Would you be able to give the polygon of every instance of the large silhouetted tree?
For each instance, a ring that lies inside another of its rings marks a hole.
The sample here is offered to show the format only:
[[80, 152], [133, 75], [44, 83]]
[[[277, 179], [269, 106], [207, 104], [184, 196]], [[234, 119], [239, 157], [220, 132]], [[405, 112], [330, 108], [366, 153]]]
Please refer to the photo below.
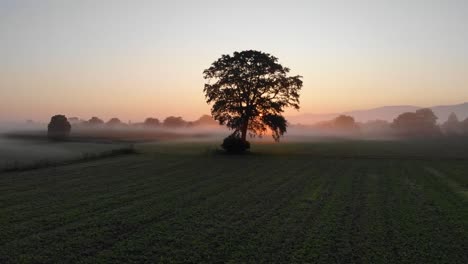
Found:
[[282, 115], [285, 107], [292, 107], [299, 110], [299, 92], [302, 86], [301, 76], [287, 76], [290, 70], [278, 63], [278, 59], [272, 55], [258, 51], [248, 50], [249, 51], [236, 52], [232, 55], [223, 55], [203, 72], [204, 78], [208, 80], [204, 88], [207, 103], [213, 103], [211, 110], [212, 115], [220, 124], [225, 125], [234, 130], [233, 136], [238, 137], [245, 142], [248, 131], [253, 135], [263, 135], [269, 128], [272, 132], [273, 138], [277, 141], [286, 132], [287, 124], [285, 119]]
[[55, 140], [61, 140], [67, 138], [71, 130], [71, 126], [69, 122], [66, 117], [67, 116], [61, 115], [54, 115], [56, 116], [52, 116], [50, 123], [48, 125], [48, 137]]

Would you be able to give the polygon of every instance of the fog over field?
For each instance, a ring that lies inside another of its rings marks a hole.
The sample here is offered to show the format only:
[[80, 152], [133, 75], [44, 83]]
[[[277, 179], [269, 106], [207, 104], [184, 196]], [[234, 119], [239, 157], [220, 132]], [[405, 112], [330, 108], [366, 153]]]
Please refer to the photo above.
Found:
[[468, 29], [468, 0], [354, 0], [271, 0], [176, 0], [110, 1], [0, 0], [0, 241], [0, 264], [75, 263], [225, 263], [468, 264]]
[[[54, 162], [79, 158], [85, 155], [96, 154], [120, 148], [138, 143], [153, 142], [185, 142], [189, 143], [204, 142], [216, 142], [214, 146], [219, 147], [224, 138], [235, 131], [219, 125], [210, 116], [204, 115], [198, 120], [189, 122], [180, 117], [167, 118], [163, 123], [145, 121], [145, 123], [126, 124], [115, 118], [113, 123], [109, 121], [105, 123], [97, 118], [93, 118], [88, 121], [83, 121], [76, 118], [69, 118], [75, 122], [71, 124], [71, 131], [68, 137], [61, 142], [48, 138], [46, 124], [32, 122], [0, 123], [0, 150], [1, 166], [21, 165], [47, 161]], [[363, 123], [356, 122], [352, 116], [341, 115], [333, 119], [309, 125], [288, 124], [287, 131], [281, 141], [286, 142], [327, 142], [339, 140], [397, 140], [409, 136], [413, 138], [440, 136], [452, 129], [449, 125], [437, 125], [434, 120], [434, 114], [428, 110], [418, 110], [414, 113], [405, 113], [412, 115], [423, 114], [419, 117], [423, 123], [397, 125], [396, 121], [392, 123], [384, 120], [371, 121]], [[262, 134], [254, 135], [250, 132], [247, 138], [251, 143], [268, 143], [275, 144], [271, 130], [267, 130]], [[464, 123], [454, 120], [455, 131], [461, 135], [466, 132], [462, 128]], [[94, 124], [92, 120], [100, 121]], [[426, 123], [430, 125], [419, 125]]]
[[[152, 142], [183, 142], [196, 144], [198, 142], [212, 142], [215, 147], [219, 147], [224, 137], [233, 132], [222, 126], [218, 126], [182, 128], [108, 128], [104, 127], [98, 128], [74, 128], [66, 141], [58, 142], [47, 140], [46, 125], [37, 123], [31, 124], [15, 124], [11, 123], [1, 125], [0, 136], [0, 168], [29, 165], [40, 162], [58, 162], [80, 158], [86, 155], [97, 154], [137, 143]], [[315, 142], [337, 138], [365, 138], [365, 136], [353, 133], [348, 133], [330, 130], [325, 132], [312, 128], [291, 126], [283, 139], [284, 142]], [[276, 144], [269, 133], [262, 136], [248, 137], [252, 143], [265, 143]]]
[[45, 163], [55, 163], [69, 160], [80, 159], [87, 156], [122, 148], [127, 145], [120, 143], [107, 144], [88, 142], [51, 142], [39, 140], [23, 140], [0, 137], [0, 169], [22, 167]]

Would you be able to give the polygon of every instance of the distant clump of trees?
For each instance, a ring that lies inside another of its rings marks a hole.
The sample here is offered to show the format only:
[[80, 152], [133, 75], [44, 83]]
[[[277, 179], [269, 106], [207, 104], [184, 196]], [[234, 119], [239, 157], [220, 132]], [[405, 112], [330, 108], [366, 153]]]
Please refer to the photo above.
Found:
[[447, 121], [442, 124], [441, 128], [444, 134], [451, 136], [458, 136], [463, 134], [464, 133], [463, 128], [463, 124], [459, 120], [455, 113], [452, 112], [449, 116]]
[[122, 122], [119, 118], [111, 118], [106, 124], [106, 126], [113, 128], [124, 127], [126, 126], [126, 124]]
[[100, 126], [104, 124], [104, 121], [101, 119], [97, 117], [93, 117], [87, 121], [87, 125], [92, 126]]
[[465, 119], [465, 120], [461, 122], [461, 130], [464, 135], [468, 135], [468, 118]]
[[420, 109], [414, 112], [408, 112], [401, 114], [393, 121], [392, 126], [398, 136], [409, 137], [431, 137], [441, 135], [441, 131], [437, 123], [437, 117], [431, 109], [426, 108], [424, 109]]
[[332, 124], [334, 128], [339, 130], [344, 131], [354, 132], [359, 130], [359, 128], [354, 119], [352, 116], [344, 115], [340, 115], [334, 119]]
[[399, 115], [391, 122], [383, 120], [374, 120], [363, 123], [356, 122], [352, 116], [345, 115], [341, 115], [331, 120], [319, 122], [311, 127], [318, 131], [333, 134], [357, 136], [355, 135], [378, 137], [392, 137], [409, 138], [440, 137], [438, 136], [455, 137], [468, 136], [468, 117], [461, 122], [455, 113], [451, 113], [446, 121], [441, 124], [437, 123], [437, 117], [431, 109], [427, 108], [423, 108], [412, 112], [406, 112]]
[[187, 126], [188, 122], [186, 121], [181, 117], [169, 116], [163, 122], [163, 126], [170, 128], [179, 128]]
[[150, 128], [154, 128], [160, 126], [160, 122], [159, 119], [150, 117], [148, 118], [146, 118], [143, 124], [146, 127]]
[[219, 126], [219, 123], [215, 120], [209, 115], [202, 115], [198, 120], [191, 122], [189, 122], [189, 125], [192, 126]]
[[124, 128], [126, 129], [133, 128], [170, 129], [174, 129], [190, 127], [208, 127], [219, 126], [218, 122], [214, 120], [211, 116], [207, 115], [203, 115], [195, 121], [187, 121], [182, 118], [184, 117], [176, 116], [170, 116], [166, 118], [161, 122], [158, 118], [150, 117], [146, 118], [143, 122], [131, 123], [130, 120], [128, 124], [123, 122], [119, 118], [115, 117], [111, 118], [106, 122], [105, 122], [100, 118], [96, 116], [91, 117], [90, 119], [86, 121], [79, 118], [75, 117], [68, 118], [69, 123], [78, 128], [84, 129], [89, 128], [98, 129], [96, 128], [103, 129], [109, 128], [116, 129]]
[[48, 136], [50, 139], [57, 140], [62, 140], [66, 139], [69, 135], [71, 131], [71, 125], [67, 119], [65, 115], [53, 115], [51, 119], [49, 124], [48, 125]]
[[345, 134], [348, 135], [353, 135], [360, 132], [360, 128], [353, 117], [348, 115], [339, 115], [339, 116], [331, 120], [317, 123], [315, 126], [318, 130], [328, 133], [337, 133], [341, 135]]
[[[391, 122], [383, 120], [373, 120], [365, 122], [358, 122], [350, 115], [342, 114], [330, 120], [317, 123], [313, 125], [287, 124], [299, 130], [294, 132], [302, 134], [307, 130], [313, 135], [324, 135], [349, 137], [384, 138], [419, 138], [442, 137], [468, 137], [468, 117], [461, 121], [453, 111], [443, 123], [437, 123], [438, 118], [431, 109], [420, 109], [413, 112], [406, 112], [399, 115]], [[90, 129], [106, 130], [131, 129], [147, 129], [164, 130], [201, 128], [216, 129], [222, 126], [211, 115], [204, 115], [193, 121], [187, 121], [180, 116], [169, 116], [161, 122], [158, 118], [150, 117], [139, 123], [124, 123], [118, 117], [111, 118], [106, 122], [95, 116], [86, 121], [77, 117], [68, 118], [64, 115], [53, 115], [48, 126], [48, 138], [56, 140], [63, 140], [69, 136], [72, 126], [75, 131]], [[242, 153], [250, 148], [250, 143], [240, 137], [239, 131], [235, 130], [233, 134], [225, 139], [222, 144], [222, 148], [232, 153]], [[263, 119], [267, 122], [274, 122], [269, 119]], [[248, 125], [253, 129], [254, 125], [258, 123]], [[259, 132], [260, 137], [264, 132]], [[275, 132], [271, 131], [275, 138]]]

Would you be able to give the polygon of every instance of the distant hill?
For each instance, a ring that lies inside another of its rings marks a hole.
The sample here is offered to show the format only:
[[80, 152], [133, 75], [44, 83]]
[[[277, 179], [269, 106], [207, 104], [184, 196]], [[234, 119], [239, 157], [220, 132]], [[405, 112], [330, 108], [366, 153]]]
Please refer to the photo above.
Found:
[[431, 108], [437, 116], [439, 118], [438, 122], [442, 122], [446, 121], [449, 115], [453, 112], [455, 113], [460, 120], [465, 120], [463, 119], [468, 118], [468, 102], [463, 103], [455, 105], [444, 105], [431, 107]]
[[[413, 112], [423, 107], [407, 105], [401, 105], [399, 106], [386, 106], [364, 110], [358, 110], [340, 113], [318, 114], [309, 114], [311, 113], [287, 117], [288, 121], [293, 124], [312, 124], [318, 122], [332, 119], [341, 114], [349, 115], [354, 117], [357, 122], [364, 122], [372, 120], [386, 120], [390, 122], [400, 114], [406, 112]], [[462, 120], [468, 117], [468, 102], [454, 105], [443, 105], [430, 107], [438, 117], [438, 122], [444, 122], [453, 111], [456, 114], [460, 120]]]

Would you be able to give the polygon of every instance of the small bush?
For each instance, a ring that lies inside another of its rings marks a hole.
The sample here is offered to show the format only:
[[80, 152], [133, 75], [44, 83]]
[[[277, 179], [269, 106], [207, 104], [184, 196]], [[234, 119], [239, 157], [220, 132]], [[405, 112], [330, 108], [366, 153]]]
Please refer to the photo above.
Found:
[[247, 141], [242, 139], [238, 136], [234, 135], [230, 135], [224, 139], [223, 143], [221, 146], [224, 150], [228, 152], [228, 153], [239, 154], [243, 153], [249, 149], [250, 149], [250, 143]]

